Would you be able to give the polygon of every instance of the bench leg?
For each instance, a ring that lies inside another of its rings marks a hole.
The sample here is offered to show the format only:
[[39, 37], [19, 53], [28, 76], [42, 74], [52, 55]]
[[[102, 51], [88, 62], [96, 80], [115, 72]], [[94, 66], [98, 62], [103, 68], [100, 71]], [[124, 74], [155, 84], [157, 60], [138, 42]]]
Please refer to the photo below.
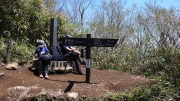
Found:
[[59, 71], [60, 68], [64, 68], [65, 73], [67, 73], [67, 61], [50, 61], [50, 71], [55, 73], [55, 68], [58, 68]]
[[65, 67], [65, 75], [67, 72], [67, 62], [63, 62], [63, 66]]

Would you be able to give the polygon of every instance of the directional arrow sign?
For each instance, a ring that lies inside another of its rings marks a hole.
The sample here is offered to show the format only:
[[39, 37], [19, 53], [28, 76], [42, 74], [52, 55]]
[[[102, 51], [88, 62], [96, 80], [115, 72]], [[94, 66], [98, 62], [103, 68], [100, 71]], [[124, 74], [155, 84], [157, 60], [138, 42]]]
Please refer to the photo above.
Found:
[[86, 46], [86, 39], [88, 38], [61, 38], [60, 41], [62, 41], [64, 44], [74, 46]]
[[116, 44], [118, 40], [119, 39], [105, 39], [95, 38], [91, 38], [90, 41], [90, 46], [99, 47], [114, 47]]
[[114, 47], [116, 44], [118, 40], [119, 39], [107, 39], [93, 38], [88, 38], [90, 39], [86, 38], [61, 38], [61, 40], [64, 44], [74, 46], [86, 46], [101, 47]]

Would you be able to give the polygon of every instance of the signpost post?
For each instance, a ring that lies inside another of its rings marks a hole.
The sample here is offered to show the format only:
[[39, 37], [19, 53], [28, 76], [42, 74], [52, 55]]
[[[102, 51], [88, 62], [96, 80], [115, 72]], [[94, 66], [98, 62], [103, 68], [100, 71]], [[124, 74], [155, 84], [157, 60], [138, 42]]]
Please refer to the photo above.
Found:
[[57, 46], [57, 19], [56, 18], [52, 18], [51, 20], [50, 31], [50, 47]]
[[86, 49], [86, 83], [89, 83], [90, 79], [90, 72], [91, 58], [91, 49], [90, 42], [89, 42], [91, 38], [91, 34], [87, 34], [87, 38]]
[[91, 34], [87, 34], [87, 38], [63, 38], [59, 39], [63, 42], [63, 44], [67, 45], [76, 46], [86, 46], [86, 83], [89, 83], [90, 81], [90, 74], [91, 58], [91, 46], [98, 47], [114, 47], [116, 44], [118, 40], [119, 39], [107, 39], [95, 38], [91, 38]]

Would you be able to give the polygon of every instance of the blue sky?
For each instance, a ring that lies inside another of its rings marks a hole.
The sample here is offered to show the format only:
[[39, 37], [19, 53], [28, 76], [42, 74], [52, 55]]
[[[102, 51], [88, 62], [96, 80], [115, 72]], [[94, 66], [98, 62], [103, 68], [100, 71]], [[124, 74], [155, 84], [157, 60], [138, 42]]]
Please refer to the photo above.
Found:
[[[159, 6], [161, 6], [168, 9], [169, 8], [172, 6], [176, 8], [180, 9], [180, 0], [155, 0], [159, 2], [156, 2], [161, 5]], [[130, 6], [135, 3], [136, 3], [138, 7], [141, 7], [145, 5], [145, 2], [149, 2], [153, 0], [127, 0], [127, 4], [125, 5]]]

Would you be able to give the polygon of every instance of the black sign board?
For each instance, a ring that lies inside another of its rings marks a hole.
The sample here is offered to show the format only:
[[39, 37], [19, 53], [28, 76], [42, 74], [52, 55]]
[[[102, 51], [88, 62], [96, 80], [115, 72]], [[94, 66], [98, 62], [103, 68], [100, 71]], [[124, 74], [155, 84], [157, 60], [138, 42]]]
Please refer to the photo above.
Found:
[[60, 39], [64, 44], [74, 46], [86, 46], [101, 47], [114, 47], [118, 40], [119, 39], [108, 39], [94, 38], [88, 38], [90, 39], [86, 38], [62, 38]]
[[63, 44], [74, 46], [86, 46], [86, 38], [62, 38], [59, 40], [63, 42]]
[[114, 47], [116, 44], [118, 40], [119, 39], [105, 39], [95, 38], [91, 38], [90, 41], [90, 46], [99, 47]]

